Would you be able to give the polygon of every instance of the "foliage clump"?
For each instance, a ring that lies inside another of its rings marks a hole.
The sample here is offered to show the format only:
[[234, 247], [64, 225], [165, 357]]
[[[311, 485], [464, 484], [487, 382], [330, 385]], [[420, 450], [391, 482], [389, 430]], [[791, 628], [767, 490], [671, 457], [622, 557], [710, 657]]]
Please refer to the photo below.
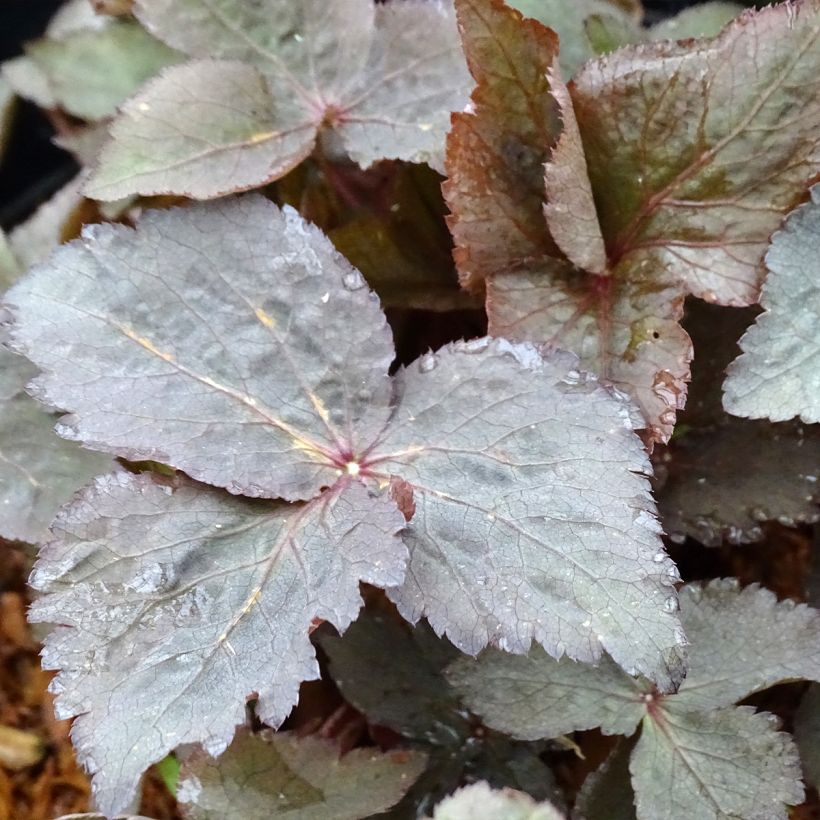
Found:
[[[707, 548], [763, 540], [775, 521], [804, 528], [819, 518], [820, 266], [820, 5], [810, 0], [745, 11], [712, 2], [649, 28], [635, 2], [542, 0], [305, 0], [137, 0], [132, 4], [70, 0], [39, 41], [0, 71], [0, 124], [16, 93], [53, 112], [81, 174], [23, 225], [0, 237], [4, 348], [0, 362], [0, 536], [39, 545], [30, 620], [48, 625], [43, 654], [60, 717], [71, 718], [77, 756], [93, 777], [96, 807], [108, 818], [131, 808], [146, 769], [169, 759], [179, 808], [190, 818], [636, 818], [640, 820], [773, 820], [804, 799], [801, 765], [816, 780], [816, 693], [785, 714], [798, 744], [758, 698], [773, 685], [820, 680], [820, 622], [807, 572], [797, 573], [784, 601], [762, 585], [695, 568]], [[596, 749], [588, 731], [621, 738]]]

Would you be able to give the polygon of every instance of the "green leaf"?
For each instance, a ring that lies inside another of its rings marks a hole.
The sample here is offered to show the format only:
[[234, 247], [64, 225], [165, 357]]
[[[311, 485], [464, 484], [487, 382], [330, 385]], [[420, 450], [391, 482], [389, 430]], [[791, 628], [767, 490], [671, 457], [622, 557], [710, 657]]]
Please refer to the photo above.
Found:
[[527, 794], [510, 789], [500, 790], [493, 790], [487, 783], [479, 782], [461, 789], [437, 805], [430, 820], [562, 820], [563, 816], [557, 809], [548, 803], [537, 803]]
[[426, 762], [425, 756], [417, 752], [400, 750], [384, 754], [372, 749], [358, 749], [341, 756], [339, 750], [330, 742], [310, 736], [300, 738], [290, 733], [275, 734], [267, 731], [260, 734], [240, 733], [227, 751], [216, 761], [203, 753], [195, 753], [185, 761], [180, 777], [178, 798], [188, 820], [267, 820], [271, 818], [291, 818], [295, 820], [356, 820], [387, 808], [396, 802], [420, 774]]
[[755, 712], [751, 707], [735, 707], [704, 713], [686, 713], [672, 707], [663, 709], [645, 721], [630, 764], [636, 799], [638, 820], [731, 820], [741, 817], [745, 820], [787, 820], [787, 805], [801, 803], [804, 795], [796, 747], [788, 735], [777, 731], [778, 721], [773, 715]]
[[[122, 102], [161, 69], [178, 61], [180, 56], [163, 44], [152, 37], [138, 23], [126, 21], [113, 21], [102, 29], [77, 31], [61, 39], [44, 38], [27, 47], [26, 55], [40, 71], [47, 82], [51, 98], [57, 106], [78, 117], [93, 121], [112, 116]], [[26, 88], [17, 91], [26, 97]]]
[[463, 108], [469, 86], [452, 11], [448, 3], [408, 0], [375, 6], [368, 0], [313, 0], [283, 5], [272, 0], [250, 5], [232, 0], [170, 2], [166, 0], [142, 0], [136, 7], [138, 18], [157, 36], [196, 59], [164, 73], [130, 101], [112, 129], [112, 139], [103, 152], [88, 189], [94, 197], [109, 200], [132, 194], [176, 193], [204, 199], [260, 185], [280, 177], [311, 153], [319, 134], [332, 131], [342, 147], [363, 168], [388, 157], [428, 163], [440, 169], [450, 111]]
[[589, 30], [585, 25], [595, 16], [609, 26], [616, 26], [628, 37], [622, 44], [641, 41], [642, 37], [640, 22], [643, 13], [638, 3], [597, 0], [513, 0], [508, 4], [526, 16], [534, 18], [557, 33], [561, 44], [561, 54], [560, 58], [562, 73], [571, 78], [585, 63], [599, 53], [598, 43], [589, 37]]
[[724, 406], [733, 415], [778, 421], [799, 417], [806, 423], [820, 422], [820, 343], [817, 332], [820, 315], [820, 263], [817, 258], [820, 247], [820, 188], [814, 187], [811, 194], [811, 201], [791, 214], [782, 229], [774, 235], [765, 261], [769, 271], [760, 299], [764, 311], [740, 342], [743, 353], [730, 367], [725, 385]]
[[155, 769], [160, 776], [167, 789], [172, 795], [176, 796], [178, 787], [181, 765], [177, 757], [173, 754], [169, 754], [155, 765]]
[[685, 9], [676, 15], [656, 24], [649, 29], [649, 38], [653, 40], [680, 40], [691, 38], [716, 36], [724, 26], [737, 17], [744, 11], [744, 6], [725, 0], [712, 0], [708, 2], [702, 2]]
[[121, 103], [159, 70], [178, 61], [181, 56], [151, 36], [136, 22], [96, 16], [87, 0], [65, 4], [52, 20], [44, 37], [26, 46], [25, 55], [5, 63], [2, 68], [4, 78], [17, 94], [45, 108], [61, 108], [75, 116], [94, 121], [106, 118], [114, 114]]
[[557, 661], [536, 646], [526, 655], [515, 656], [495, 650], [487, 650], [476, 659], [464, 658], [455, 661], [448, 671], [448, 678], [470, 708], [491, 727], [523, 739], [553, 738], [573, 731], [600, 727], [605, 734], [631, 734], [645, 714], [644, 696], [652, 691], [645, 681], [632, 679], [606, 657], [595, 667], [566, 659]]

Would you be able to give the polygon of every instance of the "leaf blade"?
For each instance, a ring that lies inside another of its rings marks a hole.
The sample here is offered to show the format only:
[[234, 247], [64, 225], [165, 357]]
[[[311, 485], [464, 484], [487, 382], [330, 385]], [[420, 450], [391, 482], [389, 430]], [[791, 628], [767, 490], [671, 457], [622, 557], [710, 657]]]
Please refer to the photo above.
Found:
[[336, 481], [345, 466], [385, 424], [389, 414], [390, 386], [387, 370], [394, 353], [385, 319], [361, 277], [333, 248], [325, 236], [290, 210], [282, 211], [262, 198], [253, 197], [145, 215], [137, 230], [103, 225], [87, 229], [85, 238], [60, 249], [49, 264], [38, 269], [9, 293], [8, 300], [17, 323], [12, 338], [44, 371], [36, 387], [40, 397], [73, 413], [62, 425], [62, 433], [98, 449], [131, 458], [170, 463], [198, 479], [251, 496], [307, 499]]
[[773, 421], [782, 421], [799, 416], [806, 423], [820, 422], [820, 347], [817, 340], [816, 328], [820, 315], [820, 288], [817, 283], [820, 272], [817, 261], [817, 236], [820, 229], [820, 189], [814, 187], [811, 193], [811, 201], [793, 212], [772, 239], [766, 258], [769, 273], [763, 287], [761, 301], [764, 311], [740, 341], [741, 355], [730, 365], [724, 387], [724, 407], [732, 414], [749, 418], [768, 418]]
[[286, 173], [312, 152], [319, 127], [314, 115], [291, 98], [279, 95], [256, 69], [244, 63], [200, 59], [164, 71], [127, 102], [111, 129], [111, 138], [104, 147], [86, 188], [91, 197], [111, 201], [131, 195], [180, 194], [203, 200], [259, 186]]
[[820, 681], [820, 611], [786, 599], [779, 603], [772, 592], [754, 584], [741, 589], [735, 579], [719, 579], [705, 585], [690, 584], [683, 588], [681, 596], [681, 617], [691, 641], [689, 674], [675, 697], [676, 709], [707, 710], [727, 706], [751, 694], [783, 681], [804, 679]]
[[544, 193], [541, 170], [552, 144], [559, 138], [560, 124], [558, 108], [549, 93], [549, 72], [557, 59], [558, 41], [554, 33], [533, 20], [523, 20], [519, 14], [494, 0], [462, 0], [457, 9], [468, 63], [476, 82], [471, 110], [453, 115], [453, 125], [447, 140], [447, 181], [442, 188], [451, 211], [450, 226], [456, 247], [455, 257], [462, 284], [471, 288], [480, 287], [481, 281], [539, 254], [558, 251], [545, 229], [542, 206]]
[[[755, 301], [762, 276], [762, 259], [768, 238], [785, 214], [799, 201], [818, 164], [820, 108], [813, 90], [820, 65], [820, 15], [812, 4], [793, 9], [785, 4], [742, 15], [713, 40], [634, 46], [593, 62], [576, 78], [572, 92], [611, 264], [671, 272], [694, 295], [724, 304], [743, 305]], [[790, 120], [789, 130], [778, 130], [784, 117]], [[616, 169], [618, 185], [611, 185], [612, 169]], [[742, 160], [755, 155], [753, 166]]]
[[[245, 717], [245, 698], [256, 692], [259, 718], [272, 725], [280, 725], [296, 700], [300, 681], [318, 677], [318, 668], [308, 635], [313, 618], [329, 619], [343, 630], [355, 617], [361, 604], [357, 581], [385, 584], [402, 577], [407, 552], [395, 534], [405, 521], [389, 499], [372, 497], [360, 483], [344, 484], [304, 506], [250, 501], [184, 481], [174, 489], [155, 483], [149, 475], [102, 477], [63, 511], [54, 526], [55, 539], [42, 552], [30, 583], [44, 593], [32, 610], [33, 621], [61, 624], [48, 635], [43, 658], [46, 668], [59, 668], [57, 710], [62, 716], [77, 715], [72, 736], [80, 759], [94, 775], [95, 800], [104, 812], [112, 815], [129, 804], [144, 769], [183, 743], [202, 743], [210, 754], [222, 752]], [[84, 661], [90, 651], [96, 655], [93, 665]]]
[[371, 457], [374, 475], [398, 475], [413, 486], [417, 513], [404, 534], [411, 556], [406, 585], [388, 592], [406, 619], [414, 622], [424, 615], [439, 634], [443, 632], [463, 651], [474, 654], [489, 643], [517, 653], [526, 652], [534, 639], [551, 653], [595, 662], [605, 648], [619, 663], [655, 678], [663, 689], [673, 685], [681, 669], [674, 588], [677, 572], [663, 552], [645, 479], [645, 454], [631, 428], [631, 411], [626, 401], [575, 370], [576, 360], [570, 355], [543, 359], [534, 347], [480, 338], [427, 355], [395, 376], [397, 404], [393, 422]]
[[630, 762], [639, 820], [661, 817], [673, 820], [726, 820], [736, 817], [752, 820], [784, 820], [788, 815], [785, 804], [797, 804], [803, 800], [803, 792], [796, 749], [789, 736], [772, 729], [773, 716], [756, 712], [750, 707], [731, 707], [707, 713], [684, 713], [668, 709], [663, 711], [658, 721], [646, 720]]
[[476, 659], [460, 658], [448, 667], [447, 676], [471, 710], [479, 714], [488, 726], [520, 738], [530, 740], [553, 738], [576, 731], [600, 727], [604, 734], [631, 734], [645, 714], [644, 696], [651, 691], [651, 684], [628, 676], [608, 658], [603, 658], [596, 667], [566, 659], [555, 660], [539, 647], [535, 647], [526, 655], [514, 655], [490, 649]]

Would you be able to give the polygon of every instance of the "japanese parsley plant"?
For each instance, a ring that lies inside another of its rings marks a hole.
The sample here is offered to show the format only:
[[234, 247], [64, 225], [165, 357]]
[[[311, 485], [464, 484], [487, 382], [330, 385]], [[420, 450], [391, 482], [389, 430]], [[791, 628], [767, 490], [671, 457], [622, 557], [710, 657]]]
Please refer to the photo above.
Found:
[[147, 475], [116, 474], [100, 477], [59, 514], [31, 580], [44, 595], [33, 605], [33, 619], [59, 624], [46, 639], [45, 665], [62, 670], [56, 682], [60, 715], [77, 715], [73, 736], [81, 759], [95, 775], [97, 802], [106, 813], [125, 807], [146, 767], [183, 743], [200, 742], [214, 755], [226, 748], [252, 694], [261, 720], [277, 727], [295, 704], [300, 683], [319, 674], [308, 632], [319, 618], [343, 630], [360, 610], [359, 581], [381, 586], [410, 622], [423, 617], [467, 653], [491, 644], [525, 653], [534, 639], [553, 655], [595, 661], [606, 651], [621, 665], [669, 690], [682, 676], [675, 568], [664, 553], [645, 474], [648, 467], [628, 401], [577, 370], [574, 356], [542, 356], [534, 346], [489, 339], [455, 343], [389, 376], [394, 351], [385, 318], [363, 279], [313, 226], [259, 197], [146, 214], [136, 230], [114, 226], [91, 227], [9, 291], [13, 344], [43, 371], [30, 387], [41, 400], [66, 410], [59, 432], [94, 450], [172, 465], [187, 474], [169, 483]]

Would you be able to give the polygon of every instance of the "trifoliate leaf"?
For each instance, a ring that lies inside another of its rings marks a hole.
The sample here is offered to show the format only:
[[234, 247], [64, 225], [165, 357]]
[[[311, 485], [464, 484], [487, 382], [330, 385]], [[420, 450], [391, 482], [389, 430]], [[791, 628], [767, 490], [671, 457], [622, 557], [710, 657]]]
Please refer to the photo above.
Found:
[[25, 393], [25, 386], [37, 371], [21, 357], [0, 349], [0, 476], [0, 537], [32, 543], [41, 542], [46, 536], [51, 522], [61, 505], [96, 475], [111, 469], [112, 462], [103, 456], [83, 450], [77, 446], [58, 437], [53, 430], [57, 417], [47, 412]]
[[454, 115], [452, 129], [447, 139], [447, 182], [442, 186], [452, 214], [449, 222], [456, 246], [455, 256], [462, 284], [474, 289], [483, 279], [519, 266], [528, 258], [560, 253], [554, 241], [546, 233], [543, 210], [544, 189], [543, 166], [561, 130], [559, 109], [549, 92], [551, 83], [560, 81], [554, 71], [559, 46], [555, 33], [532, 20], [523, 21], [520, 15], [498, 0], [463, 0], [459, 4], [459, 21], [469, 66], [477, 84], [469, 110]]
[[741, 590], [735, 580], [715, 580], [704, 586], [694, 584], [686, 586], [681, 596], [681, 615], [691, 646], [689, 650], [690, 670], [675, 699], [677, 705], [688, 710], [707, 710], [729, 705], [753, 693], [781, 682], [804, 679], [820, 681], [820, 612], [803, 604], [796, 604], [790, 600], [778, 601], [773, 593], [754, 584]]
[[[294, 700], [297, 682], [315, 670], [312, 654], [287, 657], [281, 678], [254, 655], [245, 669], [219, 637], [233, 620], [248, 646], [267, 643], [274, 667], [281, 647], [304, 647], [311, 617], [324, 617], [343, 628], [356, 613], [360, 577], [382, 586], [412, 622], [423, 617], [460, 648], [475, 653], [489, 644], [524, 653], [534, 639], [553, 654], [595, 661], [606, 651], [618, 662], [653, 679], [663, 692], [675, 687], [683, 674], [674, 588], [678, 575], [663, 549], [647, 481], [648, 459], [631, 427], [634, 412], [628, 401], [575, 369], [576, 359], [490, 338], [451, 345], [388, 377], [393, 352], [384, 318], [359, 272], [349, 267], [318, 230], [259, 196], [145, 215], [137, 228], [94, 225], [8, 293], [12, 343], [44, 370], [34, 385], [39, 397], [69, 411], [60, 431], [95, 448], [129, 458], [157, 460], [241, 494], [309, 501], [305, 506], [271, 504], [268, 550], [282, 533], [312, 552], [277, 550], [272, 596], [290, 576], [296, 586], [271, 616], [257, 605], [267, 586], [241, 579], [272, 566], [251, 528], [233, 544], [218, 536], [219, 524], [260, 509], [205, 488], [184, 486], [175, 494], [104, 482], [68, 511], [34, 578], [51, 592], [37, 603], [38, 618], [66, 625], [52, 635], [47, 662], [62, 669], [61, 714], [81, 714], [74, 730], [82, 756], [96, 772], [101, 803], [112, 812], [125, 805], [141, 770], [184, 741], [202, 740], [211, 751], [225, 748], [249, 692], [259, 691], [263, 720], [281, 720]], [[191, 492], [209, 498], [210, 514], [199, 514], [185, 543], [194, 557], [183, 560], [177, 537], [185, 512], [165, 514]], [[198, 683], [241, 669], [230, 685], [185, 686], [179, 675], [198, 674], [171, 662], [181, 651], [189, 664], [198, 652], [218, 659], [218, 668], [204, 664]], [[217, 590], [194, 608], [184, 596], [205, 585], [204, 556], [222, 572], [239, 573], [238, 587], [213, 577]], [[102, 553], [91, 564], [110, 567], [113, 579], [82, 583], [86, 567], [67, 558], [76, 550]], [[99, 667], [84, 660], [105, 632], [122, 637]], [[410, 523], [394, 498], [397, 479], [416, 507]], [[162, 692], [175, 700], [151, 727], [140, 699], [162, 710]], [[110, 708], [109, 679], [122, 679], [123, 708]], [[407, 552], [391, 536], [400, 528], [410, 553], [406, 583], [401, 581]], [[339, 551], [347, 538], [363, 546], [355, 560]], [[165, 522], [145, 529], [145, 504]], [[88, 612], [101, 609], [110, 620], [88, 622]], [[138, 671], [157, 652], [162, 665]], [[122, 604], [123, 576], [133, 587]], [[189, 631], [166, 628], [183, 620]], [[74, 520], [91, 515], [93, 528]], [[160, 609], [155, 595], [170, 596]]]
[[399, 750], [384, 754], [372, 749], [356, 749], [340, 757], [340, 750], [330, 742], [310, 736], [300, 738], [290, 733], [277, 734], [266, 731], [259, 735], [241, 732], [229, 749], [216, 761], [203, 753], [195, 753], [184, 764], [178, 788], [178, 798], [188, 820], [268, 820], [273, 817], [294, 820], [355, 820], [386, 809], [398, 801], [422, 771], [426, 761], [425, 756], [417, 752]]
[[[329, 671], [346, 700], [362, 712], [374, 723], [389, 727], [411, 738], [446, 744], [456, 744], [468, 737], [471, 728], [455, 693], [444, 679], [443, 668], [459, 654], [449, 643], [437, 638], [426, 625], [420, 624], [411, 631], [404, 629], [392, 619], [363, 613], [342, 637], [326, 636], [319, 640], [330, 660]], [[379, 670], [378, 676], [373, 674], [374, 668]]]
[[633, 789], [630, 782], [629, 762], [633, 745], [630, 741], [621, 740], [600, 767], [586, 777], [576, 799], [572, 816], [574, 820], [636, 820]]
[[542, 358], [534, 348], [485, 339], [452, 346], [399, 372], [391, 385], [386, 373], [392, 354], [387, 327], [360, 274], [346, 265], [317, 230], [259, 198], [148, 215], [136, 232], [120, 226], [95, 226], [12, 291], [8, 300], [18, 319], [13, 342], [46, 371], [36, 384], [39, 396], [70, 411], [63, 434], [134, 459], [154, 459], [182, 468], [192, 476], [247, 495], [308, 499], [346, 473], [386, 484], [394, 474], [411, 484], [417, 511], [405, 535], [412, 555], [407, 585], [389, 591], [406, 617], [414, 621], [425, 615], [460, 648], [474, 653], [491, 642], [522, 653], [534, 638], [555, 653], [595, 661], [605, 648], [617, 661], [648, 673], [664, 688], [680, 675], [676, 619], [662, 610], [677, 575], [662, 549], [646, 478], [647, 458], [632, 430], [630, 405], [575, 370], [573, 357]]
[[510, 789], [494, 790], [486, 782], [479, 782], [461, 789], [437, 805], [430, 820], [563, 820], [563, 815], [553, 806], [548, 803], [538, 803], [527, 794]]
[[90, 446], [137, 460], [156, 460], [182, 469], [194, 478], [250, 496], [310, 499], [340, 474], [325, 455], [331, 451], [353, 454], [372, 441], [388, 420], [391, 387], [387, 369], [393, 357], [389, 328], [360, 275], [334, 250], [326, 238], [291, 211], [282, 212], [262, 199], [251, 198], [196, 211], [147, 212], [137, 231], [121, 226], [103, 225], [86, 228], [83, 240], [59, 249], [48, 266], [16, 287], [10, 301], [23, 303], [19, 341], [46, 372], [36, 385], [38, 396], [71, 412], [61, 432]]
[[306, 505], [249, 501], [184, 481], [175, 490], [155, 483], [150, 476], [102, 476], [61, 513], [54, 525], [55, 540], [44, 548], [30, 583], [46, 595], [33, 604], [32, 620], [61, 624], [48, 635], [42, 660], [46, 668], [59, 668], [57, 708], [62, 716], [77, 715], [72, 733], [80, 760], [94, 775], [98, 807], [113, 814], [133, 793], [144, 770], [179, 744], [201, 742], [212, 755], [222, 752], [245, 717], [245, 699], [256, 692], [260, 719], [275, 726], [282, 722], [296, 700], [300, 681], [318, 677], [318, 668], [307, 633], [315, 617], [328, 620], [344, 630], [360, 609], [359, 580], [383, 586], [401, 579], [407, 552], [395, 534], [405, 521], [389, 499], [374, 497], [358, 482], [340, 485]]
[[[529, 244], [516, 248], [516, 258], [490, 272], [488, 307], [491, 333], [554, 344], [577, 352], [583, 366], [629, 393], [643, 409], [650, 441], [667, 441], [685, 399], [691, 344], [679, 325], [685, 291], [717, 303], [739, 305], [754, 302], [762, 276], [762, 259], [769, 236], [785, 214], [799, 201], [819, 161], [820, 105], [811, 87], [820, 67], [820, 15], [812, 3], [795, 8], [785, 5], [745, 14], [714, 40], [632, 46], [590, 63], [573, 81], [571, 93], [608, 258], [607, 277], [581, 272], [551, 255], [541, 229], [532, 218], [523, 222], [530, 230]], [[485, 180], [485, 195], [503, 196], [506, 182]], [[486, 221], [485, 234], [505, 236], [502, 227]], [[510, 108], [495, 112], [498, 128], [510, 117]], [[781, 128], [782, 117], [789, 117], [790, 128]], [[550, 209], [560, 208], [563, 202], [552, 200]]]
[[450, 3], [407, 0], [375, 6], [370, 0], [314, 0], [285, 4], [271, 0], [250, 5], [232, 0], [207, 3], [202, 0], [141, 0], [135, 9], [139, 18], [156, 36], [198, 60], [166, 71], [125, 106], [88, 188], [92, 196], [109, 200], [132, 194], [176, 193], [204, 199], [257, 186], [279, 177], [310, 154], [321, 131], [331, 129], [349, 155], [364, 168], [384, 158], [400, 158], [441, 167], [450, 111], [464, 107], [470, 86]]
[[699, 37], [715, 37], [724, 26], [737, 17], [743, 12], [744, 6], [725, 0], [712, 0], [708, 2], [699, 3], [683, 10], [676, 15], [660, 22], [650, 28], [648, 34], [651, 40], [680, 40]]
[[638, 820], [734, 820], [785, 820], [788, 815], [786, 804], [797, 804], [804, 800], [797, 749], [788, 735], [777, 731], [778, 719], [766, 713], [756, 714], [751, 707], [733, 707], [705, 713], [684, 713], [675, 708], [665, 708], [655, 720], [645, 719], [630, 765], [636, 798]]
[[639, 4], [627, 2], [622, 3], [605, 0], [581, 0], [577, 3], [570, 0], [513, 0], [508, 4], [526, 16], [534, 18], [557, 33], [561, 44], [560, 60], [562, 72], [568, 77], [572, 77], [584, 63], [599, 53], [595, 43], [590, 39], [586, 23], [592, 18], [597, 18], [609, 25], [617, 26], [630, 35], [622, 44], [639, 41], [642, 37], [640, 22], [642, 14]]
[[743, 353], [731, 366], [725, 384], [724, 407], [734, 415], [778, 421], [799, 417], [806, 423], [820, 422], [820, 338], [817, 329], [820, 318], [820, 264], [817, 259], [820, 248], [820, 189], [814, 187], [811, 201], [790, 215], [783, 228], [773, 238], [765, 260], [769, 271], [761, 296], [761, 303], [765, 310], [740, 342]]
[[631, 678], [606, 657], [595, 667], [565, 659], [557, 661], [536, 647], [526, 655], [513, 656], [496, 650], [488, 650], [476, 659], [460, 658], [448, 669], [448, 678], [470, 707], [491, 727], [524, 739], [554, 738], [573, 731], [600, 727], [605, 734], [631, 734], [645, 714], [644, 696], [652, 691], [647, 682]]
[[[692, 584], [682, 590], [682, 621], [690, 641], [690, 669], [677, 694], [660, 694], [643, 680], [633, 678], [609, 662], [595, 667], [549, 658], [536, 648], [525, 658], [490, 650], [475, 660], [457, 660], [447, 673], [468, 704], [491, 725], [519, 737], [553, 736], [571, 730], [600, 726], [605, 733], [631, 733], [640, 720], [642, 730], [630, 764], [639, 820], [669, 820], [751, 818], [759, 820], [785, 817], [783, 804], [800, 802], [802, 795], [796, 753], [790, 740], [770, 728], [773, 716], [727, 706], [752, 693], [783, 681], [818, 677], [820, 612], [787, 601], [778, 604], [773, 594], [754, 586], [741, 591], [735, 581], [716, 581], [704, 586]], [[607, 798], [593, 781], [588, 798], [581, 802], [579, 817], [598, 818]], [[620, 798], [618, 804], [629, 817], [628, 803]]]
[[794, 719], [794, 735], [800, 754], [805, 779], [808, 784], [816, 788], [820, 782], [820, 685], [812, 684], [808, 689], [802, 699]]

